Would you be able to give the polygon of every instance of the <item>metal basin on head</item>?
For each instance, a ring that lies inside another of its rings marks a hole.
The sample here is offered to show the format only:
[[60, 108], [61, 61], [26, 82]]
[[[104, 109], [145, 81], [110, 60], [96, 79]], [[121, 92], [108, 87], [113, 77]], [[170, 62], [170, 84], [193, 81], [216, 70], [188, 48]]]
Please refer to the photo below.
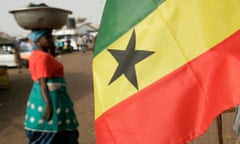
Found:
[[25, 8], [14, 10], [9, 11], [9, 13], [13, 14], [16, 21], [18, 25], [24, 29], [59, 29], [66, 24], [67, 20], [69, 14], [72, 14], [72, 11], [59, 8], [51, 7], [27, 7], [29, 8]]

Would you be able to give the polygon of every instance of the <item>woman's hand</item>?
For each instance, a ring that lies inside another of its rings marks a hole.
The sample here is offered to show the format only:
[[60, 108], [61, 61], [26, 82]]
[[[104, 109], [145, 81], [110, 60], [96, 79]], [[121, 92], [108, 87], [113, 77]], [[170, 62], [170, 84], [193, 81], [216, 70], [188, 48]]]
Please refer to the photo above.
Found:
[[44, 119], [48, 121], [51, 120], [53, 111], [52, 109], [52, 105], [50, 104], [46, 104], [46, 106], [43, 116]]

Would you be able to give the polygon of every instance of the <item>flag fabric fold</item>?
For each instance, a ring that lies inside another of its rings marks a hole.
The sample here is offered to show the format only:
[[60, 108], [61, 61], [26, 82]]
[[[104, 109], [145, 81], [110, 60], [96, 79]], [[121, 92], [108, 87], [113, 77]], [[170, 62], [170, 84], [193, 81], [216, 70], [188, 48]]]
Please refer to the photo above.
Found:
[[176, 144], [187, 143], [191, 141], [206, 132], [209, 126], [218, 114], [229, 108], [240, 104], [240, 90], [238, 82], [240, 81], [240, 30], [240, 19], [239, 15], [240, 9], [240, 1], [234, 0], [225, 0], [220, 2], [217, 0], [206, 1], [208, 0], [184, 0], [180, 1], [174, 0], [152, 0], [148, 1], [142, 0], [107, 0], [106, 2], [94, 53], [93, 68], [95, 107], [95, 122], [96, 138], [97, 144]]

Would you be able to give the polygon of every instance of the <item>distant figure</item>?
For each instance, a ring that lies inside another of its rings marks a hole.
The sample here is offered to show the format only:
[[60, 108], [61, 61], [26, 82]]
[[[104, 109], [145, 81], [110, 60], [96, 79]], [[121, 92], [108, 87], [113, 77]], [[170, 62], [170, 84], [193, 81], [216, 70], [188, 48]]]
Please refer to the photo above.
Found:
[[20, 39], [19, 45], [20, 51], [24, 52], [28, 52], [33, 50], [32, 49], [33, 46], [31, 42], [28, 38], [26, 38], [21, 40]]
[[86, 43], [85, 45], [82, 37], [78, 37], [77, 41], [77, 45], [79, 50], [82, 54], [82, 55], [86, 53]]
[[89, 50], [93, 51], [95, 44], [95, 37], [93, 35], [89, 34], [83, 36], [83, 40], [88, 50]]
[[20, 49], [19, 45], [17, 41], [13, 41], [13, 51], [15, 58], [15, 60], [17, 64], [18, 73], [21, 73], [22, 72], [21, 68], [22, 70], [23, 61], [20, 56]]
[[57, 48], [56, 52], [57, 50], [57, 55], [60, 55], [61, 57], [64, 46], [64, 42], [59, 39], [55, 40], [57, 41]]
[[66, 46], [67, 52], [73, 52], [73, 46], [71, 44], [71, 40], [69, 38], [66, 42]]

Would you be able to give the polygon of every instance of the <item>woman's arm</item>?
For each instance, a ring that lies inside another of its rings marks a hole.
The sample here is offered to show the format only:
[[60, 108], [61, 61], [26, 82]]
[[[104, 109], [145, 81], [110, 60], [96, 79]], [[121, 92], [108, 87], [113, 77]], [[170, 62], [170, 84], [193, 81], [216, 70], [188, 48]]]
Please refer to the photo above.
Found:
[[45, 78], [40, 78], [39, 80], [40, 84], [41, 92], [44, 100], [46, 104], [46, 106], [43, 117], [45, 119], [48, 121], [51, 119], [53, 111], [52, 104], [50, 97], [49, 92], [47, 85], [47, 79]]

